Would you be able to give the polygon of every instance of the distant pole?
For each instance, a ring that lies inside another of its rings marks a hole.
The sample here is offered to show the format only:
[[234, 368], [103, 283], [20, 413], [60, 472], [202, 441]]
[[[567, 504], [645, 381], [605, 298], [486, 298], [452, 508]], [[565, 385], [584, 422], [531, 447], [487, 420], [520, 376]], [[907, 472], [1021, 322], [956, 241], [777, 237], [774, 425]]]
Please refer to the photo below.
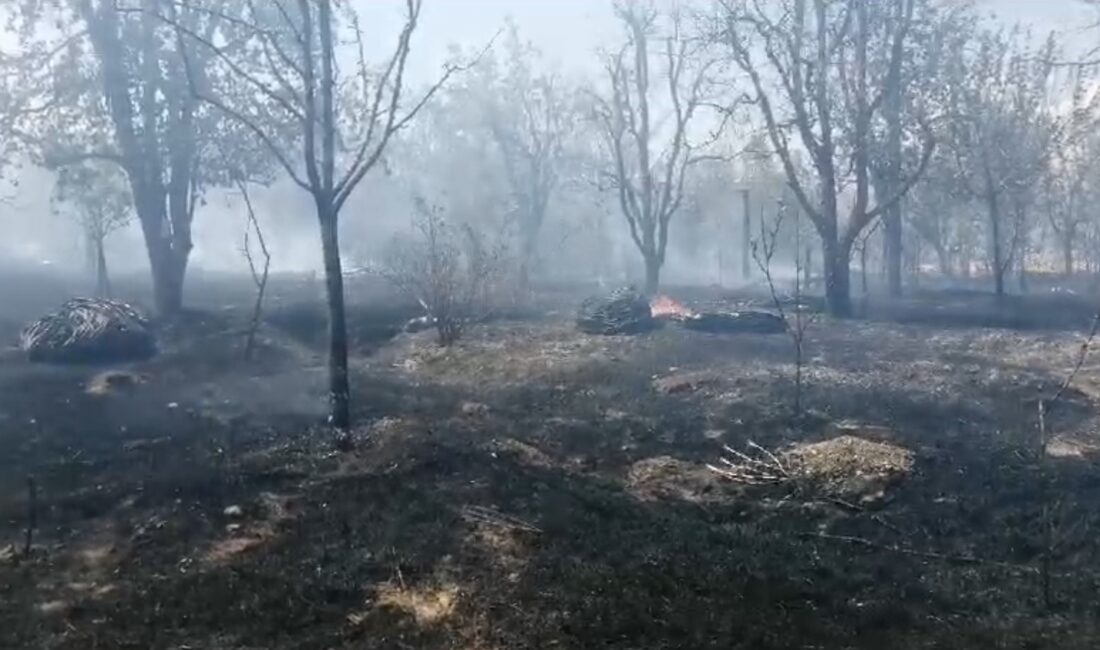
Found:
[[749, 279], [751, 275], [751, 229], [750, 206], [750, 196], [748, 188], [741, 190], [743, 208], [742, 237], [742, 275], [744, 279]]

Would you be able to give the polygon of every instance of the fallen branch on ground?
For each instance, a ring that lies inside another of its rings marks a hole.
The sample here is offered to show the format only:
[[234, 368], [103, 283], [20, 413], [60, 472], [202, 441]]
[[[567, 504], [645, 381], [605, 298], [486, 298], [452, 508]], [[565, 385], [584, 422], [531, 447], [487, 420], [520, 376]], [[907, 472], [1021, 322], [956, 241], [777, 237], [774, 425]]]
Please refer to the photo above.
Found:
[[751, 485], [780, 484], [791, 480], [795, 477], [785, 464], [772, 452], [749, 440], [747, 444], [749, 450], [753, 455], [735, 449], [725, 444], [724, 450], [734, 458], [722, 457], [718, 459], [723, 466], [707, 465], [710, 470], [736, 482]]

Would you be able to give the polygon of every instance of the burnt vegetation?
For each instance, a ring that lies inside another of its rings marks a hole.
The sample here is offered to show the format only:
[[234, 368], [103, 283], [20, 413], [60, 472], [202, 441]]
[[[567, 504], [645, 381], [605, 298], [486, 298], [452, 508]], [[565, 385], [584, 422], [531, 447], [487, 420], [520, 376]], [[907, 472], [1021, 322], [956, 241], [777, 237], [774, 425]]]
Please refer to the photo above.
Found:
[[1100, 646], [1100, 362], [1091, 354], [1100, 325], [1100, 154], [1096, 2], [1073, 3], [1086, 28], [1041, 34], [976, 5], [944, 0], [602, 0], [577, 11], [547, 0], [522, 5], [574, 20], [602, 21], [609, 34], [568, 68], [527, 39], [539, 30], [468, 6], [489, 29], [476, 39], [429, 15], [443, 4], [413, 0], [13, 0], [0, 6], [0, 227], [0, 432], [0, 648], [458, 648], [486, 650], [529, 648], [1094, 648]]

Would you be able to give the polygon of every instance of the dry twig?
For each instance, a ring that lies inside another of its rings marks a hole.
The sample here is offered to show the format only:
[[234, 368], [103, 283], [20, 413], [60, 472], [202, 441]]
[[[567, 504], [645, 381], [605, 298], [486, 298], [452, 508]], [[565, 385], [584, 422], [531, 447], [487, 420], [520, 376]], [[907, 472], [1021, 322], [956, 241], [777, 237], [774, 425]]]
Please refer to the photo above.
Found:
[[772, 452], [749, 440], [747, 446], [750, 453], [745, 453], [724, 444], [724, 450], [734, 458], [719, 457], [720, 466], [708, 464], [709, 469], [733, 481], [749, 485], [763, 485], [784, 483], [794, 478], [789, 468]]

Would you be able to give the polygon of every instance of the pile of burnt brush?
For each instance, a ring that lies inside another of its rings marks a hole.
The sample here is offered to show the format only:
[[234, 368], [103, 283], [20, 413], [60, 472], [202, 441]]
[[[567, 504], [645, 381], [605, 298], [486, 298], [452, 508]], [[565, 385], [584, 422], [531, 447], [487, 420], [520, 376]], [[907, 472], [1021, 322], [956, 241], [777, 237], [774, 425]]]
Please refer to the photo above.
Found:
[[156, 354], [156, 340], [148, 320], [134, 307], [125, 303], [108, 299], [76, 298], [67, 302], [57, 310], [29, 324], [21, 333], [20, 344], [31, 361], [54, 363], [85, 363], [127, 361], [147, 358]]
[[623, 287], [606, 296], [592, 296], [583, 301], [580, 307], [576, 321], [579, 329], [585, 333], [609, 335], [618, 334], [634, 334], [652, 329], [656, 324], [651, 310], [649, 301], [632, 287]]
[[631, 287], [616, 290], [607, 296], [590, 297], [581, 304], [577, 319], [577, 326], [581, 331], [594, 334], [630, 334], [642, 332], [653, 328], [664, 322], [674, 322], [687, 329], [709, 333], [739, 333], [772, 334], [785, 332], [787, 326], [781, 317], [764, 311], [744, 310], [732, 312], [711, 311], [707, 312], [697, 312], [666, 296], [658, 296], [650, 300]]

